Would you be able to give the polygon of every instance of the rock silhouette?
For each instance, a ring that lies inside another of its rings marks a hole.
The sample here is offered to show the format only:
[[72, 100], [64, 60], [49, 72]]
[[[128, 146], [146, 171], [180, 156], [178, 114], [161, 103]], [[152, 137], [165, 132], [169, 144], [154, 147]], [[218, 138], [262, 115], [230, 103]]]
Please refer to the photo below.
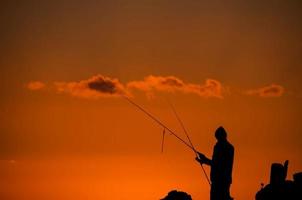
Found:
[[269, 184], [268, 184], [259, 191], [256, 194], [256, 200], [301, 200], [302, 198], [302, 172], [294, 174], [294, 180], [286, 180], [288, 165], [288, 161], [286, 161], [283, 165], [279, 163], [274, 163], [271, 165], [270, 182]]
[[173, 190], [169, 192], [167, 196], [160, 200], [192, 200], [191, 196], [188, 194], [184, 192], [175, 190]]

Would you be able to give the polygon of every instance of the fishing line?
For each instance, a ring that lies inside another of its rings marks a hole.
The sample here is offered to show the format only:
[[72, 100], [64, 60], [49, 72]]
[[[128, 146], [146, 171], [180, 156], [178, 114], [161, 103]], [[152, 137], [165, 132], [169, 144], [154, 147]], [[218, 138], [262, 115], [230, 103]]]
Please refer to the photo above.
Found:
[[164, 150], [164, 146], [165, 134], [165, 128], [163, 129], [162, 140], [161, 152], [162, 154]]

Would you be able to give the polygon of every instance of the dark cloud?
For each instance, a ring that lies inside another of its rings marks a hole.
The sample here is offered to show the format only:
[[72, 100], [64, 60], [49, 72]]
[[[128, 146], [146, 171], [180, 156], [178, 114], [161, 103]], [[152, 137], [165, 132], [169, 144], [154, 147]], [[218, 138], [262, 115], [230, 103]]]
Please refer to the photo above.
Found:
[[118, 82], [113, 80], [107, 79], [109, 78], [105, 79], [104, 77], [100, 76], [99, 75], [96, 79], [90, 82], [88, 82], [88, 87], [93, 90], [95, 90], [102, 93], [106, 93], [113, 94], [117, 92], [118, 84]]
[[76, 82], [56, 82], [55, 85], [56, 88], [59, 93], [64, 93], [69, 94], [73, 96], [85, 98], [92, 98], [94, 99], [102, 97], [108, 97], [117, 96], [123, 94], [127, 93], [126, 92], [123, 85], [117, 80], [119, 79], [114, 79], [100, 75], [96, 75], [89, 79]]

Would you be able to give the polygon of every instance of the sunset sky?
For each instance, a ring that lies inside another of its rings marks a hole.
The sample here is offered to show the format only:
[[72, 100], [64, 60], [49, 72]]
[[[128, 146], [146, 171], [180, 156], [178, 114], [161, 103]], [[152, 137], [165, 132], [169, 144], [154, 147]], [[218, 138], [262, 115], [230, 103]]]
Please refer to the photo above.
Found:
[[222, 124], [227, 131], [229, 140], [235, 147], [235, 158], [231, 194], [236, 199], [253, 199], [262, 182], [268, 183], [271, 163], [289, 161], [288, 179], [292, 179], [292, 174], [302, 170], [302, 103], [302, 68], [301, 64], [302, 50], [302, 3], [297, 0], [287, 1], [233, 0], [229, 1], [175, 0], [132, 0], [82, 1], [78, 0], [12, 1], [5, 0], [0, 2], [0, 92], [0, 200], [104, 200], [150, 200], [163, 198], [172, 188], [190, 193], [194, 200], [209, 199], [209, 187], [193, 152], [171, 135], [166, 134], [164, 152], [161, 154], [162, 128], [120, 96], [126, 95], [156, 116], [181, 137], [186, 138], [168, 102], [173, 104], [186, 127], [196, 148], [210, 157], [215, 143], [214, 130]]

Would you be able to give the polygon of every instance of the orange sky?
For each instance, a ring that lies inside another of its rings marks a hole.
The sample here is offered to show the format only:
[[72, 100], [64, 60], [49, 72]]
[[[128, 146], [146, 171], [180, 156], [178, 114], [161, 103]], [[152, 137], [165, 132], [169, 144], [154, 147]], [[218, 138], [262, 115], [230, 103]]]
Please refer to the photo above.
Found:
[[[161, 153], [162, 128], [121, 98], [118, 94], [126, 94], [157, 116], [181, 136], [185, 137], [166, 100], [170, 100], [178, 111], [197, 149], [209, 156], [215, 143], [213, 133], [219, 125], [223, 125], [229, 133], [229, 140], [235, 147], [235, 158], [232, 189], [232, 195], [237, 199], [252, 199], [262, 182], [268, 183], [270, 163], [289, 159], [289, 176], [302, 169], [301, 154], [302, 150], [301, 125], [302, 74], [300, 61], [301, 53], [301, 5], [300, 1], [265, 3], [258, 1], [205, 2], [195, 1], [153, 1], [149, 0], [115, 1], [53, 1], [1, 2], [0, 65], [0, 199], [26, 200], [43, 199], [55, 200], [66, 199], [109, 199], [116, 200], [140, 199], [147, 200], [163, 198], [172, 188], [189, 192], [194, 199], [208, 199], [209, 188], [198, 163], [194, 162], [194, 154], [172, 136], [166, 135], [164, 154]], [[105, 80], [110, 87], [103, 88], [98, 84]]]

